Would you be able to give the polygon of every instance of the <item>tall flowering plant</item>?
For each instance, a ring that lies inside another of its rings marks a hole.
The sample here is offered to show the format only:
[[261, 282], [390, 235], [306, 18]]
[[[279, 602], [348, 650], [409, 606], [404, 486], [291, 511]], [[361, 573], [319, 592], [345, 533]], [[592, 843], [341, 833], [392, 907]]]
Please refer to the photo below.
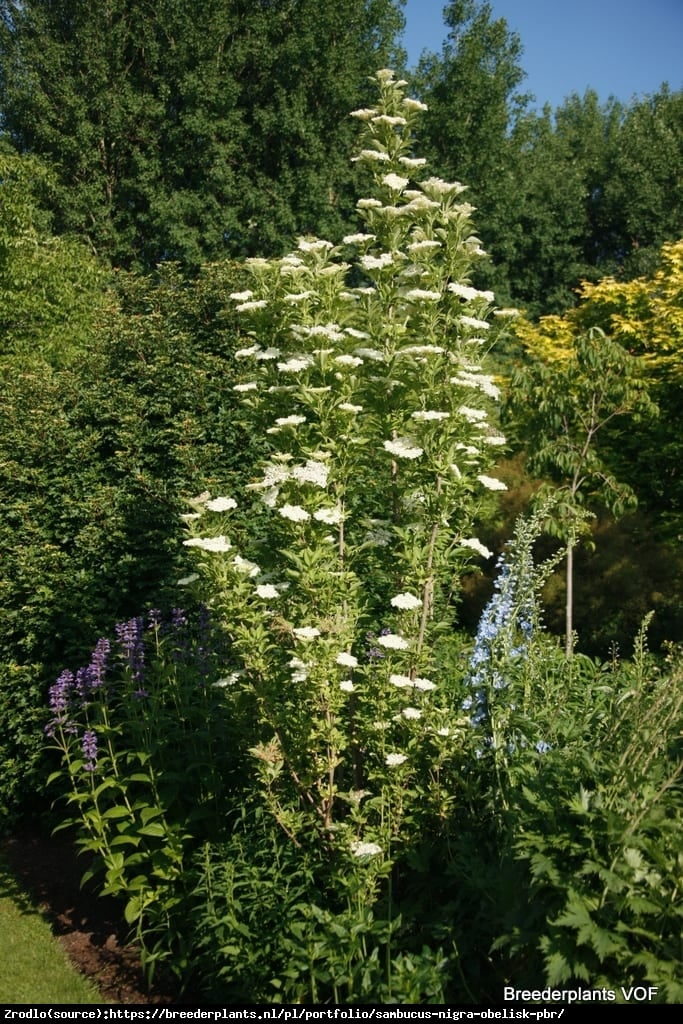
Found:
[[263, 735], [251, 751], [270, 810], [294, 843], [314, 822], [328, 844], [360, 858], [388, 856], [401, 841], [408, 780], [427, 807], [444, 797], [439, 773], [420, 769], [426, 745], [431, 744], [432, 767], [457, 756], [452, 737], [463, 717], [450, 700], [444, 649], [451, 641], [457, 579], [473, 557], [492, 557], [473, 532], [485, 498], [506, 486], [487, 472], [504, 439], [491, 421], [499, 389], [484, 364], [491, 343], [493, 294], [473, 288], [469, 278], [484, 252], [471, 224], [472, 207], [464, 198], [465, 186], [433, 177], [413, 151], [413, 127], [426, 106], [405, 94], [405, 84], [386, 69], [377, 73], [378, 105], [352, 113], [363, 127], [356, 160], [373, 186], [357, 207], [362, 229], [338, 243], [306, 236], [283, 259], [248, 259], [250, 287], [229, 297], [243, 319], [249, 343], [236, 353], [240, 377], [231, 387], [252, 427], [270, 440], [270, 452], [249, 486], [268, 514], [264, 531], [240, 531], [240, 502], [226, 496], [196, 499], [185, 544], [197, 552], [204, 596], [207, 585], [233, 642], [235, 692], [248, 693], [259, 709]]

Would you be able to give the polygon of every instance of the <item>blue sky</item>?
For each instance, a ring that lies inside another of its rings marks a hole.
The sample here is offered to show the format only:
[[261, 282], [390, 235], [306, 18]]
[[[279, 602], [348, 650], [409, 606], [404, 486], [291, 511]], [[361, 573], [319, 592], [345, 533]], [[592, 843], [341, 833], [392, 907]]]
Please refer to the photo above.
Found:
[[[527, 74], [521, 90], [534, 93], [538, 108], [548, 101], [553, 108], [560, 105], [573, 91], [582, 96], [588, 87], [594, 89], [604, 103], [611, 95], [624, 102], [638, 96], [655, 92], [665, 80], [674, 91], [683, 89], [683, 0], [489, 0], [494, 17], [505, 17], [509, 29], [519, 33], [524, 51], [520, 63]], [[403, 44], [408, 53], [408, 67], [415, 66], [423, 50], [439, 53], [447, 34], [442, 15], [446, 0], [408, 0], [405, 6], [406, 28]]]

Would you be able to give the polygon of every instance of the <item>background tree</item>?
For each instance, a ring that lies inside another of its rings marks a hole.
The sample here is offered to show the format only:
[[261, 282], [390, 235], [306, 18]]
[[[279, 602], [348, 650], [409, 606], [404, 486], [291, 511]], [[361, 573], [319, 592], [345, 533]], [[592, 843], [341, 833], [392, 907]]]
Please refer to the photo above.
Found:
[[[525, 334], [530, 358], [526, 366], [518, 368], [511, 381], [510, 406], [517, 414], [527, 446], [527, 465], [538, 476], [550, 476], [562, 497], [549, 522], [549, 529], [566, 543], [566, 590], [565, 619], [566, 655], [571, 657], [574, 641], [573, 610], [574, 550], [588, 511], [601, 505], [616, 519], [636, 504], [633, 490], [614, 476], [600, 449], [601, 436], [616, 417], [636, 417], [656, 412], [648, 396], [639, 360], [595, 328], [572, 335], [569, 356], [557, 358], [558, 350], [543, 344], [543, 326]], [[548, 359], [549, 351], [556, 357]], [[545, 348], [545, 358], [539, 358]]]
[[478, 230], [484, 240], [496, 238], [495, 223], [499, 207], [510, 200], [510, 130], [525, 108], [530, 96], [519, 92], [525, 76], [521, 61], [523, 51], [519, 35], [509, 30], [505, 18], [494, 19], [491, 4], [472, 0], [453, 0], [443, 11], [448, 34], [441, 53], [423, 55], [414, 76], [416, 89], [429, 108], [420, 135], [420, 145], [435, 169], [448, 180], [459, 180], [468, 185], [467, 199], [476, 205]]
[[399, 0], [345, 0], [325, 6], [311, 0], [245, 3], [240, 0], [210, 0], [189, 10], [181, 0], [164, 0], [154, 5], [126, 0], [67, 0], [0, 0], [0, 125], [19, 151], [39, 154], [55, 167], [57, 186], [54, 197], [55, 229], [85, 235], [94, 249], [118, 265], [152, 267], [161, 259], [178, 259], [190, 267], [220, 255], [279, 250], [294, 233], [343, 223], [350, 212], [348, 151], [353, 127], [347, 113], [365, 102], [368, 74], [398, 57], [394, 41], [403, 24]]

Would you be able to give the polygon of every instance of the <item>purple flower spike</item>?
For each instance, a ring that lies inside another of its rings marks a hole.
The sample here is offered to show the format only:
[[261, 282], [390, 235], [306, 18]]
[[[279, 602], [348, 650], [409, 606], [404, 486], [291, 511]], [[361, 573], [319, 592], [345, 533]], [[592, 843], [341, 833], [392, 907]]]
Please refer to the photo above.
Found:
[[83, 755], [85, 759], [84, 770], [91, 772], [95, 771], [97, 762], [97, 755], [98, 751], [97, 736], [93, 730], [86, 730], [83, 735], [82, 740], [82, 747]]
[[137, 682], [141, 682], [144, 674], [144, 642], [143, 638], [144, 624], [142, 617], [132, 618], [126, 622], [117, 624], [115, 628], [118, 641], [133, 678]]

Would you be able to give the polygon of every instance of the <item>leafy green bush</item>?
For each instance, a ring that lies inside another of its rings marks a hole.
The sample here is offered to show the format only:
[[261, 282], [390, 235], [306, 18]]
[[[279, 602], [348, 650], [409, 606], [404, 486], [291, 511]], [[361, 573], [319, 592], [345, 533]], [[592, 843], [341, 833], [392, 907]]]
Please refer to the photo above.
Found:
[[[181, 495], [200, 491], [213, 480], [244, 476], [255, 456], [257, 441], [244, 433], [226, 386], [237, 332], [229, 315], [220, 317], [225, 281], [232, 273], [229, 266], [211, 268], [193, 284], [183, 284], [171, 267], [157, 283], [120, 276], [120, 302], [101, 323], [91, 349], [69, 367], [57, 368], [35, 358], [27, 365], [19, 356], [5, 363], [0, 371], [0, 542], [3, 552], [3, 572], [0, 581], [0, 663], [28, 688], [19, 702], [30, 718], [43, 705], [48, 686], [65, 663], [77, 664], [88, 655], [94, 638], [147, 604], [173, 604], [176, 580], [184, 571], [179, 549]], [[30, 762], [38, 756], [28, 725], [18, 728], [13, 704], [0, 711], [0, 741], [12, 750], [20, 733]], [[12, 796], [1, 797], [15, 816], [22, 801], [37, 794], [32, 776], [21, 782], [21, 757], [12, 771]]]

